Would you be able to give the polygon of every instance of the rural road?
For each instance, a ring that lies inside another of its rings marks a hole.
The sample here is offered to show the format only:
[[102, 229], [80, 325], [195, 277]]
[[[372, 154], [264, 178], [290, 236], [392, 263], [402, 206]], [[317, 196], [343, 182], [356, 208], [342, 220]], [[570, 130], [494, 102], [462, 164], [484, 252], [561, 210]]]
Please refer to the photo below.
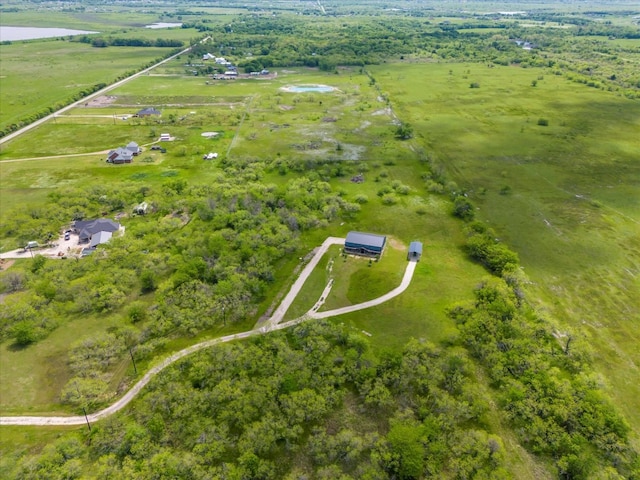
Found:
[[[170, 61], [179, 56], [188, 53], [192, 46], [189, 47], [151, 66], [122, 80], [116, 82], [63, 108], [32, 123], [12, 133], [0, 138], [0, 145], [15, 138], [24, 133], [54, 118], [55, 116], [70, 110], [92, 99], [105, 94], [109, 91], [122, 85], [133, 79], [145, 74], [149, 72], [158, 66]], [[200, 42], [201, 44], [211, 38], [207, 37]]]
[[328, 237], [315, 253], [313, 258], [311, 260], [305, 267], [298, 278], [293, 284], [291, 288], [281, 303], [266, 324], [268, 328], [278, 324], [281, 322], [286, 312], [296, 297], [310, 274], [331, 245], [344, 245], [345, 239], [337, 237]]
[[95, 413], [85, 416], [10, 416], [0, 417], [0, 425], [70, 426], [83, 424], [100, 420], [109, 416], [124, 408], [159, 372], [175, 362], [195, 352], [218, 344], [265, 334], [272, 331], [280, 330], [294, 326], [310, 319], [327, 318], [378, 305], [399, 295], [407, 289], [412, 279], [417, 263], [409, 262], [400, 285], [381, 297], [359, 304], [319, 313], [309, 312], [301, 317], [287, 322], [280, 323], [286, 312], [296, 297], [308, 277], [331, 245], [344, 244], [345, 238], [328, 237], [315, 252], [313, 257], [300, 274], [283, 300], [269, 320], [262, 326], [245, 332], [229, 335], [199, 343], [175, 353], [150, 369], [124, 396], [108, 407]]

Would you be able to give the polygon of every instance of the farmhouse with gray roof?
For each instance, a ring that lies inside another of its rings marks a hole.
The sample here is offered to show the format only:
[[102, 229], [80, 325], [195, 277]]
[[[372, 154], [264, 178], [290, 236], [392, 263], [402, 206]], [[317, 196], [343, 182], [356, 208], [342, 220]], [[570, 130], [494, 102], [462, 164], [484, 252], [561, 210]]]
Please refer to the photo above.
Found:
[[[109, 239], [112, 233], [120, 229], [120, 224], [108, 219], [101, 218], [101, 219], [82, 221], [75, 221], [73, 225], [74, 230], [78, 234], [80, 243], [85, 243], [91, 241], [93, 242], [93, 237], [97, 234], [104, 232], [109, 233]], [[106, 235], [96, 237], [102, 239], [106, 238]]]
[[161, 111], [160, 111], [155, 108], [151, 107], [148, 107], [138, 111], [136, 115], [139, 117], [146, 117], [154, 115], [158, 116], [161, 115]]
[[345, 252], [358, 255], [369, 256], [380, 256], [386, 243], [386, 236], [353, 231], [348, 233], [345, 242]]
[[117, 149], [111, 150], [107, 156], [106, 162], [109, 163], [117, 164], [132, 163], [134, 155], [132, 151], [126, 148], [122, 147], [118, 147]]

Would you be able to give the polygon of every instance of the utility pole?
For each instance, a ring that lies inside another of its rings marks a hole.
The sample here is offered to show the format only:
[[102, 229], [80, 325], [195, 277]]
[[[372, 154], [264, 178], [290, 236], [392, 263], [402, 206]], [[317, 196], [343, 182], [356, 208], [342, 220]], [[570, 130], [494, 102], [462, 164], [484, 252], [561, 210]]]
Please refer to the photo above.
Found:
[[[91, 432], [91, 427], [86, 410], [85, 406], [83, 405], [82, 407], [85, 418], [89, 432]], [[80, 400], [82, 400], [82, 396], [79, 390], [77, 382], [75, 382], [75, 386]]]
[[91, 427], [90, 423], [88, 419], [87, 413], [85, 408], [84, 406], [82, 407], [86, 421], [89, 431], [90, 433], [91, 431]]
[[137, 369], [136, 365], [132, 351], [131, 347], [129, 347], [129, 351], [130, 355], [133, 365], [135, 374], [137, 375]]

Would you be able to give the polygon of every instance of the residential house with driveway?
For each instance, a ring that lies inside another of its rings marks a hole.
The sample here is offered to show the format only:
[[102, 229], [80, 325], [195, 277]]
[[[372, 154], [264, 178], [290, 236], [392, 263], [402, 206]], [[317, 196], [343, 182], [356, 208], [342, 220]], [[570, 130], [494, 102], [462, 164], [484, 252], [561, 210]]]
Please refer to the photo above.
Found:
[[99, 244], [108, 242], [114, 232], [118, 231], [121, 227], [120, 224], [109, 219], [99, 218], [101, 219], [89, 220], [78, 220], [73, 223], [73, 229], [79, 238], [79, 243], [90, 243], [91, 247], [94, 247]]
[[123, 147], [119, 147], [113, 150], [111, 150], [107, 156], [106, 163], [119, 164], [132, 163], [133, 157], [139, 155], [142, 151], [142, 150], [137, 143], [132, 141], [127, 146]]

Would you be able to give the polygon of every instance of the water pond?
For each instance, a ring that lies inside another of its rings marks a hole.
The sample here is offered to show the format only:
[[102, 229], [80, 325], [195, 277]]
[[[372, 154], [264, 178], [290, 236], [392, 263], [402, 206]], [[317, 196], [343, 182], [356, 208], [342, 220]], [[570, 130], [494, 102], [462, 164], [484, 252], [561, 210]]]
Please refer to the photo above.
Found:
[[13, 41], [37, 39], [42, 38], [63, 37], [84, 34], [90, 34], [99, 33], [99, 32], [76, 30], [72, 29], [60, 28], [30, 27], [0, 26], [0, 41]]
[[284, 87], [283, 86], [283, 90], [289, 92], [293, 93], [316, 92], [324, 93], [334, 91], [335, 87], [324, 85], [297, 85]]
[[159, 23], [155, 23], [148, 25], [146, 25], [145, 28], [154, 29], [173, 28], [182, 26], [182, 23], [173, 23], [157, 22]]

